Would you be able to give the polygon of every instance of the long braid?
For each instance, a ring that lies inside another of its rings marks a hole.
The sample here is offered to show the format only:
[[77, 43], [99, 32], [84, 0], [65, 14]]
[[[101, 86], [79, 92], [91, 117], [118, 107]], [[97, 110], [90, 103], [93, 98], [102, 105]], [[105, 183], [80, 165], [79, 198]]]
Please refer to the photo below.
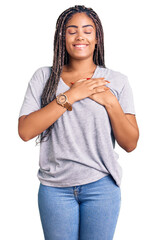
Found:
[[[62, 13], [60, 15], [57, 20], [56, 25], [56, 27], [54, 39], [54, 45], [53, 64], [51, 68], [51, 72], [50, 76], [45, 85], [41, 98], [41, 108], [45, 107], [47, 105], [56, 98], [56, 93], [58, 85], [62, 71], [64, 65], [67, 65], [69, 62], [69, 57], [65, 44], [65, 33], [66, 29], [65, 28], [66, 24], [74, 14], [83, 12], [87, 14], [93, 21], [96, 27], [96, 36], [98, 41], [95, 47], [93, 58], [94, 63], [97, 65], [105, 67], [104, 54], [104, 43], [103, 30], [101, 22], [98, 16], [93, 10], [92, 8], [86, 8], [85, 6], [81, 5], [76, 5], [73, 7], [69, 8]], [[47, 141], [50, 136], [51, 132], [51, 130], [54, 126], [54, 124], [51, 125], [51, 126], [39, 135], [36, 141], [37, 144], [43, 141], [46, 137]], [[40, 138], [39, 142], [37, 140]]]

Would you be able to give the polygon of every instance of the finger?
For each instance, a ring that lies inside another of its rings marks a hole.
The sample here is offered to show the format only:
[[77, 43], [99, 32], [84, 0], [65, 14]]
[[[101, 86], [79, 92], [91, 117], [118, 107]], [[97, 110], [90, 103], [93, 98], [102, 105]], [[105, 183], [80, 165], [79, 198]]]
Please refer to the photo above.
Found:
[[99, 87], [95, 88], [92, 90], [92, 94], [103, 92], [110, 90], [110, 88], [103, 86], [105, 87]]
[[99, 85], [100, 86], [101, 85], [105, 85], [111, 83], [107, 80], [103, 79], [99, 79], [97, 80], [89, 81], [89, 84], [95, 87], [97, 87]]
[[98, 80], [104, 80], [109, 83], [111, 82], [109, 81], [104, 78], [92, 78], [92, 79], [97, 81]]
[[106, 87], [107, 86], [102, 87], [105, 89], [103, 90], [110, 90], [110, 88]]
[[97, 81], [89, 84], [90, 90], [96, 88], [103, 87], [101, 86], [105, 87], [105, 85], [109, 84], [105, 81], [103, 81], [99, 82], [101, 81]]
[[85, 78], [83, 79], [81, 79], [76, 82], [79, 82], [84, 81], [88, 79]]
[[79, 82], [87, 80], [85, 77], [84, 79], [80, 79], [74, 82], [70, 82], [72, 84], [76, 83], [75, 82]]
[[106, 80], [103, 78], [82, 78], [84, 79], [80, 79], [76, 82], [79, 82], [87, 80], [97, 80], [101, 79], [102, 80]]
[[[93, 79], [91, 78], [83, 78], [85, 79], [80, 79], [75, 82], [80, 82], [88, 80], [92, 80], [89, 82], [92, 82], [94, 80], [97, 82], [98, 80], [102, 80], [105, 81], [106, 84], [111, 82], [108, 82], [110, 81], [103, 79], [105, 78], [93, 78]], [[74, 84], [74, 82], [69, 82], [72, 84]]]

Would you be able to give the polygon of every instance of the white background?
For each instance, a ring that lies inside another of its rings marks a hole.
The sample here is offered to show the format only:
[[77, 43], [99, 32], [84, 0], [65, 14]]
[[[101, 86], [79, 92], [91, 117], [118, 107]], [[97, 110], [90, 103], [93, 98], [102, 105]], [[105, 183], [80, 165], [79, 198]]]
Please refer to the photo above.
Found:
[[121, 72], [127, 75], [133, 90], [136, 110], [136, 116], [140, 131], [140, 137], [137, 148], [133, 152], [127, 153], [116, 145], [116, 150], [120, 156], [119, 162], [123, 170], [123, 175], [121, 188], [122, 194], [122, 201], [121, 210], [115, 234], [114, 240], [153, 240], [157, 239], [156, 223], [157, 209], [157, 178], [156, 135], [157, 131], [156, 96], [156, 74], [156, 67], [157, 45], [156, 28], [157, 16], [156, 12], [155, 1], [135, 0], [130, 1], [126, 0], [106, 0], [102, 1], [96, 0], [73, 1], [31, 0], [24, 1], [16, 0], [6, 0], [1, 3], [0, 10], [0, 58], [1, 92], [0, 96], [1, 108], [1, 132], [0, 139], [1, 143], [0, 174], [0, 224], [1, 228], [0, 239], [33, 240], [44, 240], [40, 221], [37, 202], [37, 197], [39, 182], [37, 178], [39, 150], [39, 147], [35, 147], [35, 139], [28, 142], [23, 142], [19, 137], [17, 132], [18, 116], [21, 107], [28, 82], [34, 73], [39, 67], [52, 65], [53, 53], [53, 38], [56, 21], [61, 12], [68, 8], [77, 4], [83, 4], [87, 7], [92, 7], [98, 14], [103, 24], [105, 41], [105, 58], [107, 67]]

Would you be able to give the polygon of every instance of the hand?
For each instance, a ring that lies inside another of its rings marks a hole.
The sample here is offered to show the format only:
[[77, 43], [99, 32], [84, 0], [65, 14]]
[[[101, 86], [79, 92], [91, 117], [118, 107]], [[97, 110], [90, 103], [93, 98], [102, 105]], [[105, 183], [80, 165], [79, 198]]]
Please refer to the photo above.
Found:
[[104, 106], [106, 106], [115, 100], [115, 97], [112, 93], [108, 87], [104, 87], [107, 89], [103, 92], [100, 92], [93, 94], [90, 96], [88, 97], [91, 99]]
[[77, 101], [83, 99], [92, 95], [92, 94], [104, 92], [106, 91], [105, 85], [109, 82], [104, 79], [105, 78], [95, 78], [91, 79], [81, 79], [77, 81], [71, 86], [70, 90], [69, 90], [75, 99], [75, 101]]
[[[88, 96], [91, 99], [102, 105], [106, 106], [110, 104], [111, 102], [112, 104], [114, 100], [115, 101], [116, 98], [112, 93], [108, 87], [104, 86], [104, 88], [103, 86], [104, 91], [99, 92], [99, 88], [101, 89], [102, 87], [97, 87], [97, 92], [94, 93]], [[81, 79], [76, 82], [89, 81], [89, 80], [85, 79]], [[111, 83], [109, 81], [105, 80], [106, 84], [105, 82], [105, 85], [108, 83]], [[92, 79], [91, 80], [96, 80], [96, 81], [99, 80], [95, 78], [95, 79], [94, 78]]]

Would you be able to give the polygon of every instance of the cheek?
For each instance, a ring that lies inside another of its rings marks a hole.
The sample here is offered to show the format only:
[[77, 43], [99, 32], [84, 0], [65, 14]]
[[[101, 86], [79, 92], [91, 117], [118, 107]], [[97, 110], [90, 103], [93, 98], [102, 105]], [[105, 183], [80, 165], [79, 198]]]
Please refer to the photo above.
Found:
[[92, 48], [95, 48], [95, 44], [97, 43], [95, 38], [93, 38], [90, 40], [90, 44]]
[[92, 37], [92, 40], [95, 44], [96, 42], [96, 37], [95, 33]]
[[92, 44], [96, 44], [96, 35], [94, 34], [90, 35], [89, 34], [87, 38], [90, 43], [90, 44], [94, 45]]
[[65, 40], [65, 45], [67, 50], [67, 52], [70, 47], [70, 41], [69, 43], [68, 39]]
[[68, 37], [66, 34], [65, 38], [65, 42], [66, 48], [69, 48], [73, 41], [72, 37]]
[[69, 54], [71, 55], [73, 51], [71, 43], [68, 38], [67, 40], [66, 38], [65, 42], [65, 46], [66, 50], [68, 53]]

